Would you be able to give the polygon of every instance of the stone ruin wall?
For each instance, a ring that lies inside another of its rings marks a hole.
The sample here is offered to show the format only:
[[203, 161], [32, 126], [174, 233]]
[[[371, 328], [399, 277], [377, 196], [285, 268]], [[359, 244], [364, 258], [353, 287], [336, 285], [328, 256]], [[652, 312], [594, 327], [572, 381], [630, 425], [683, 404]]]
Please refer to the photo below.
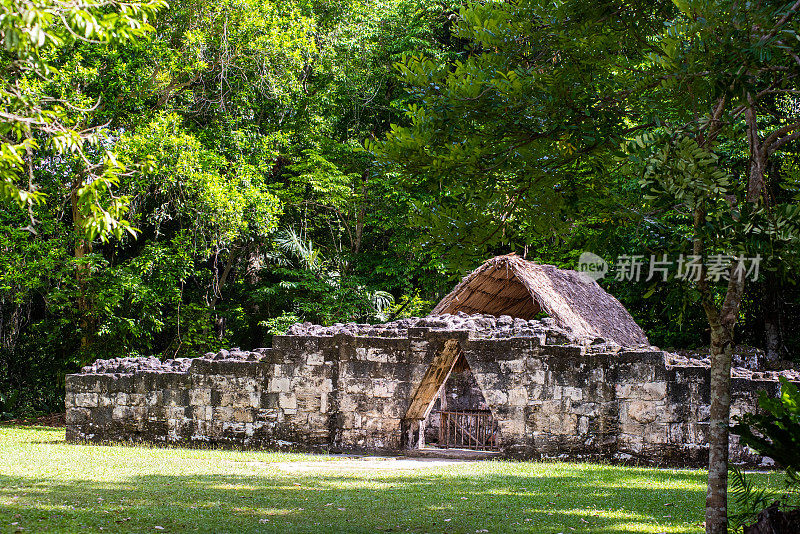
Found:
[[[709, 406], [709, 371], [706, 362], [652, 350], [625, 350], [599, 339], [583, 345], [549, 321], [459, 315], [400, 320], [386, 325], [339, 325], [327, 328], [296, 324], [286, 336], [275, 336], [272, 349], [222, 351], [198, 358], [161, 361], [153, 358], [102, 360], [67, 378], [67, 440], [72, 441], [123, 441], [351, 451], [398, 451], [412, 441], [403, 417], [432, 360], [448, 340], [457, 340], [487, 403], [499, 425], [501, 449], [509, 456], [531, 458], [551, 457], [600, 458], [672, 465], [702, 464], [706, 461]], [[733, 382], [733, 415], [756, 410], [759, 389], [776, 396], [780, 388], [775, 373], [754, 373], [737, 368]], [[732, 435], [731, 454], [735, 462], [759, 462]]]

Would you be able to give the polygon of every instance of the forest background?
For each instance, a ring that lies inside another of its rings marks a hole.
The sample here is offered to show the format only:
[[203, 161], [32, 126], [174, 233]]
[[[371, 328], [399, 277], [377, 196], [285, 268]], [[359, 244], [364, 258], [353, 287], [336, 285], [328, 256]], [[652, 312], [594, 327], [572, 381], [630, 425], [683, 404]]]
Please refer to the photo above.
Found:
[[[200, 0], [153, 6], [148, 26], [125, 39], [73, 38], [42, 49], [35, 58], [49, 66], [48, 73], [20, 67], [20, 53], [5, 47], [0, 63], [11, 94], [58, 112], [57, 120], [93, 137], [82, 151], [46, 142], [46, 128], [27, 135], [41, 143], [23, 151], [21, 180], [10, 182], [0, 209], [0, 417], [62, 411], [65, 375], [98, 358], [154, 354], [164, 358], [189, 357], [230, 346], [261, 347], [294, 322], [373, 322], [426, 313], [463, 276], [490, 256], [512, 252], [534, 261], [575, 269], [581, 252], [590, 251], [612, 262], [623, 255], [690, 254], [697, 235], [691, 196], [674, 180], [665, 185], [652, 176], [672, 176], [658, 150], [666, 145], [694, 166], [693, 185], [705, 180], [708, 212], [727, 213], [752, 166], [742, 111], [716, 132], [713, 148], [699, 141], [687, 149], [687, 124], [700, 125], [713, 108], [693, 110], [693, 102], [723, 83], [703, 62], [670, 78], [655, 69], [682, 69], [693, 50], [684, 22], [692, 20], [691, 2], [561, 3], [546, 36], [542, 36], [537, 2], [466, 4], [425, 0]], [[796, 137], [776, 147], [763, 170], [766, 210], [755, 215], [771, 223], [747, 226], [747, 213], [707, 220], [709, 252], [761, 254], [760, 278], [744, 286], [735, 342], [765, 349], [772, 359], [796, 359], [800, 340], [800, 290], [795, 283], [798, 247], [796, 217], [800, 180]], [[655, 345], [665, 348], [707, 348], [711, 331], [697, 285], [672, 275], [668, 280], [615, 280], [613, 273], [600, 283], [627, 307]], [[769, 83], [757, 116], [773, 127], [798, 110], [793, 89]], [[737, 223], [751, 235], [745, 250], [732, 245]], [[721, 303], [727, 286], [722, 281], [710, 287], [712, 298]], [[22, 145], [12, 129], [3, 129], [4, 143]], [[774, 61], [780, 76], [796, 76]]]

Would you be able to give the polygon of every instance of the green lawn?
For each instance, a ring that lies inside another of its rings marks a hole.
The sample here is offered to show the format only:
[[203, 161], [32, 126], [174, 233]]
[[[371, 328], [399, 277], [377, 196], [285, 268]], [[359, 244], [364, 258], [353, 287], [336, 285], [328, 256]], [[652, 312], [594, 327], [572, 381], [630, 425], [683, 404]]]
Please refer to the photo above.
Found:
[[[570, 463], [524, 463], [501, 461], [462, 463], [416, 469], [397, 469], [395, 460], [383, 460], [379, 469], [353, 467], [360, 462], [333, 457], [259, 452], [65, 444], [63, 429], [0, 426], [0, 532], [201, 532], [324, 532], [347, 531], [374, 532], [483, 532], [518, 531], [542, 533], [575, 532], [618, 533], [701, 532], [705, 473], [701, 471], [644, 469]], [[780, 475], [773, 474], [771, 482], [778, 482]]]

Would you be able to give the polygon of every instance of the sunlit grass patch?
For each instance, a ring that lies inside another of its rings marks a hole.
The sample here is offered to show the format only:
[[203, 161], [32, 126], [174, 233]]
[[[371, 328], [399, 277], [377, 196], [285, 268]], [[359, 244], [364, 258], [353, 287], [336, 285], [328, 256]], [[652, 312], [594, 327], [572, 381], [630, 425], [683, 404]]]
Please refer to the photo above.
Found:
[[[342, 532], [496, 532], [701, 533], [706, 473], [700, 470], [661, 470], [578, 463], [492, 461], [448, 464], [416, 469], [387, 469], [393, 460], [381, 461], [381, 469], [335, 456], [232, 450], [168, 448], [123, 445], [117, 446], [76, 445], [64, 443], [63, 430], [28, 427], [0, 427], [0, 533], [23, 528], [23, 532]], [[753, 475], [760, 481], [778, 483], [780, 475]]]

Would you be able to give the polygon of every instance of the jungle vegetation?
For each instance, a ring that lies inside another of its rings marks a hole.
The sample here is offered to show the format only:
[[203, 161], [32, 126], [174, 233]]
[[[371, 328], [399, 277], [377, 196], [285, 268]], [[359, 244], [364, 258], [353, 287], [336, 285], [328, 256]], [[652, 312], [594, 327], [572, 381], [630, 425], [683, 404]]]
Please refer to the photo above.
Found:
[[[449, 2], [444, 0], [118, 1], [3, 0], [0, 9], [0, 72], [0, 417], [61, 410], [64, 375], [95, 359], [130, 355], [191, 356], [227, 346], [260, 347], [293, 322], [368, 322], [426, 313], [460, 277], [491, 255], [515, 252], [529, 259], [574, 269], [581, 253], [588, 250], [610, 261], [613, 273], [600, 283], [626, 305], [655, 345], [667, 348], [709, 348], [720, 386], [711, 418], [727, 421], [726, 384], [734, 344], [756, 345], [775, 363], [797, 357], [800, 336], [800, 292], [797, 280], [800, 203], [799, 2], [675, 1]], [[664, 278], [614, 276], [615, 258], [760, 257], [759, 277], [744, 277], [731, 266], [721, 275], [690, 281], [673, 270]], [[727, 431], [714, 438], [722, 465]]]

